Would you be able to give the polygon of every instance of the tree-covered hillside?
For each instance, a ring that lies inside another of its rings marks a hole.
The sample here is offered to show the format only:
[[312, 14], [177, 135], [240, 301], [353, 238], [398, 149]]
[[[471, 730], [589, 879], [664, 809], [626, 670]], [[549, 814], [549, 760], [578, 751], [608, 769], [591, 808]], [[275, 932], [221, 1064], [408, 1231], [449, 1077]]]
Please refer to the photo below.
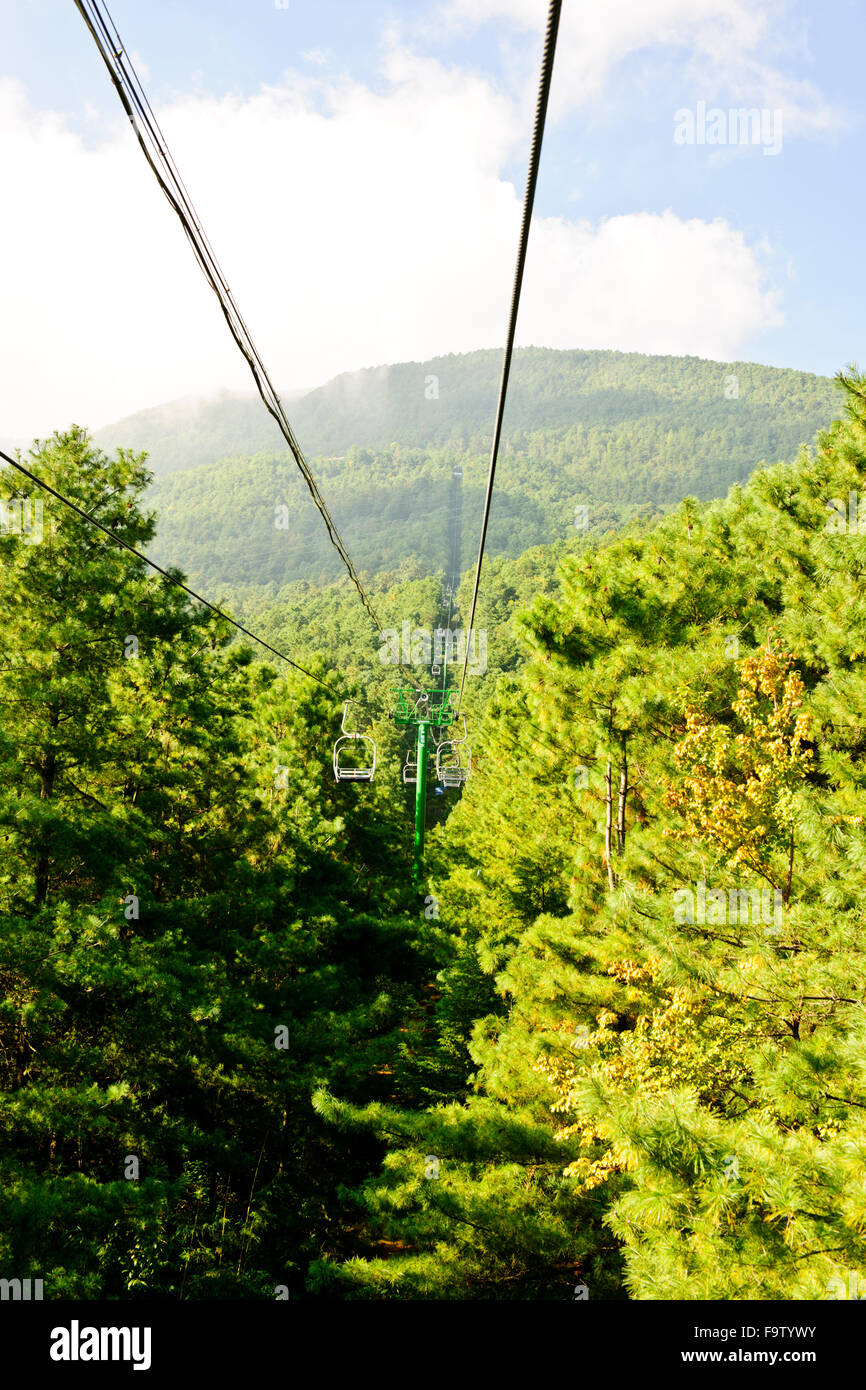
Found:
[[864, 719], [864, 524], [847, 504], [866, 487], [866, 380], [848, 379], [848, 414], [792, 467], [764, 471], [722, 503], [685, 505], [658, 526], [640, 526], [562, 564], [559, 593], [541, 597], [521, 624], [529, 657], [517, 675], [502, 678], [474, 737], [481, 754], [457, 810], [436, 834], [430, 883], [445, 944], [427, 1066], [431, 1102], [419, 1113], [376, 1102], [361, 1108], [323, 1087], [316, 1106], [338, 1133], [379, 1136], [388, 1148], [381, 1174], [358, 1187], [352, 1205], [364, 1235], [350, 1260], [325, 1255], [311, 1273], [311, 1287], [349, 1298], [800, 1300], [859, 1297], [864, 1260], [866, 1045], [863, 1011]]
[[[690, 357], [670, 357], [618, 352], [524, 348], [516, 351], [509, 390], [505, 437], [575, 426], [615, 428], [627, 421], [647, 421], [660, 430], [692, 424], [700, 435], [732, 428], [747, 450], [737, 461], [747, 467], [757, 459], [786, 457], [830, 418], [834, 406], [832, 385], [827, 378], [745, 362], [725, 363]], [[443, 444], [459, 450], [486, 445], [490, 435], [501, 366], [501, 351], [487, 350], [349, 372], [304, 395], [284, 393], [301, 447], [309, 457], [345, 455], [351, 448], [385, 452], [393, 443], [422, 449]], [[148, 452], [151, 467], [158, 477], [222, 459], [276, 450], [282, 443], [278, 430], [256, 397], [224, 394], [214, 400], [180, 401], [146, 410], [97, 431], [95, 441], [101, 448], [131, 447]]]
[[[787, 459], [833, 417], [835, 402], [832, 383], [821, 377], [749, 364], [617, 353], [526, 349], [516, 355], [488, 543], [491, 554], [520, 555], [525, 549], [573, 535], [579, 506], [594, 535], [636, 514], [657, 514], [689, 494], [701, 499], [722, 496], [734, 482], [745, 480], [759, 462]], [[465, 564], [475, 552], [501, 355], [481, 352], [346, 375], [295, 403], [290, 411], [303, 447], [313, 457], [323, 494], [358, 566], [370, 573], [390, 569], [414, 555], [431, 572], [443, 568], [449, 485], [455, 465], [463, 469]], [[146, 412], [98, 435], [98, 439], [150, 451], [149, 463], [159, 476], [149, 497], [160, 516], [155, 554], [164, 562], [180, 564], [197, 583], [229, 587], [336, 579], [340, 566], [293, 461], [281, 448], [271, 417], [255, 401], [226, 398], [208, 407]]]
[[[465, 789], [442, 795], [420, 892], [410, 888], [411, 823], [400, 773], [405, 735], [384, 716], [395, 669], [382, 664], [360, 605], [341, 589], [245, 593], [245, 608], [263, 632], [302, 653], [312, 675], [282, 674], [233, 643], [221, 623], [49, 498], [41, 533], [0, 533], [0, 831], [5, 846], [0, 891], [0, 1278], [43, 1278], [46, 1297], [569, 1300], [844, 1299], [866, 1263], [866, 1039], [863, 1000], [866, 534], [866, 379], [845, 378], [846, 413], [792, 464], [764, 469], [722, 501], [687, 499], [667, 517], [489, 562], [479, 622], [489, 627], [490, 669], [468, 686], [473, 770]], [[153, 527], [141, 505], [148, 475], [139, 455], [105, 456], [76, 428], [45, 443], [29, 461], [34, 471], [133, 545], [149, 545]], [[373, 784], [335, 784], [330, 762], [342, 695], [360, 694], [380, 741], [380, 765]], [[418, 561], [408, 561], [376, 587], [385, 623], [430, 621], [442, 594]], [[3, 495], [36, 487], [2, 473]]]

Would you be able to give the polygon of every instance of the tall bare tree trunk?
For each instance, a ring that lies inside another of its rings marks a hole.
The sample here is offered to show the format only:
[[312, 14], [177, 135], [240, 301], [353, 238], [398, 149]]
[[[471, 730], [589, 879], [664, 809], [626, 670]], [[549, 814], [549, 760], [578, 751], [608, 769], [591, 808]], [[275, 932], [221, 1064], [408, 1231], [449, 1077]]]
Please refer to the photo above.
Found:
[[626, 841], [626, 806], [628, 787], [627, 736], [623, 732], [622, 739], [622, 759], [619, 792], [617, 827], [617, 852], [620, 856], [624, 854]]
[[605, 801], [606, 807], [605, 842], [605, 856], [607, 867], [609, 886], [612, 892], [615, 886], [612, 862], [612, 766], [609, 758], [606, 767], [605, 783], [606, 789]]
[[[40, 906], [45, 902], [48, 893], [50, 873], [50, 832], [46, 831], [42, 837], [35, 867], [35, 905]], [[57, 768], [56, 751], [51, 747], [43, 757], [40, 766], [40, 799], [44, 801], [52, 798]]]

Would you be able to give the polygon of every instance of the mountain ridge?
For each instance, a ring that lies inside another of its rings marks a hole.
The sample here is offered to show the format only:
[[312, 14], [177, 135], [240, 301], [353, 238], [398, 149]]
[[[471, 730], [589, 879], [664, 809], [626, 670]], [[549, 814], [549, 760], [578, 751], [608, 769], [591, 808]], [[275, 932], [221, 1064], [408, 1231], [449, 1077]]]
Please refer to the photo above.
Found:
[[[306, 393], [283, 393], [296, 435], [307, 457], [338, 456], [352, 447], [380, 450], [394, 443], [418, 446], [462, 441], [463, 446], [491, 434], [502, 358], [501, 349], [481, 349], [470, 353], [441, 355], [422, 362], [388, 364], [342, 373]], [[657, 356], [608, 350], [529, 348], [515, 351], [505, 424], [506, 439], [517, 430], [563, 426], [582, 405], [585, 422], [609, 420], [611, 400], [658, 411], [688, 391], [720, 408], [758, 386], [763, 405], [772, 410], [794, 389], [824, 400], [833, 389], [830, 377], [743, 361], [724, 362], [694, 357]], [[102, 448], [131, 447], [148, 451], [152, 467], [158, 477], [206, 462], [282, 448], [282, 437], [257, 395], [223, 391], [212, 397], [188, 397], [144, 409], [93, 432], [94, 441]], [[540, 362], [550, 378], [541, 394], [533, 394]], [[185, 441], [168, 444], [164, 434], [185, 426]], [[736, 378], [737, 396], [724, 397], [728, 378]]]
[[[602, 532], [637, 514], [658, 514], [686, 497], [724, 497], [732, 484], [745, 481], [761, 462], [787, 461], [840, 411], [833, 381], [787, 368], [616, 352], [526, 348], [515, 355], [488, 536], [488, 551], [512, 556], [574, 534], [577, 508], [585, 508], [590, 531]], [[371, 574], [388, 571], [413, 557], [431, 574], [446, 566], [447, 495], [454, 465], [463, 468], [463, 566], [476, 549], [502, 352], [484, 350], [344, 374], [296, 400], [288, 411], [325, 500], [357, 568]], [[222, 394], [215, 402], [153, 408], [94, 436], [100, 447], [148, 450], [155, 475], [148, 499], [159, 515], [154, 557], [183, 569], [196, 582], [226, 587], [262, 584], [278, 588], [299, 578], [327, 584], [341, 573], [340, 563], [288, 449], [258, 398]]]

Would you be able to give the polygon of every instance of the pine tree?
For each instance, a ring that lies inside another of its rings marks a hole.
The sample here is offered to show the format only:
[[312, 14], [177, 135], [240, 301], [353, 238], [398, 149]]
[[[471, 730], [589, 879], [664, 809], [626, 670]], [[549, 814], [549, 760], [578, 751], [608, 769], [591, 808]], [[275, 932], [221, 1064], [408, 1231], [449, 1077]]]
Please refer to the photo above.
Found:
[[[41, 544], [15, 532], [1, 536], [0, 594], [5, 614], [0, 685], [0, 822], [6, 851], [0, 893], [0, 962], [5, 996], [0, 1018], [0, 1170], [3, 1182], [0, 1263], [4, 1276], [43, 1278], [47, 1296], [273, 1297], [276, 1288], [303, 1289], [306, 1265], [333, 1225], [340, 1183], [361, 1179], [381, 1153], [375, 1141], [337, 1146], [310, 1106], [311, 1089], [324, 1079], [351, 1099], [389, 1097], [405, 1083], [389, 1066], [403, 1038], [425, 957], [406, 895], [379, 891], [376, 875], [384, 852], [376, 801], [340, 814], [328, 776], [336, 706], [310, 679], [283, 679], [232, 644], [224, 624], [58, 503], [47, 509]], [[142, 460], [123, 453], [108, 460], [77, 428], [37, 448], [31, 469], [137, 547], [149, 542], [154, 524], [139, 508], [147, 476]]]
[[[534, 658], [516, 683], [501, 682], [482, 741], [482, 766], [442, 835], [436, 860], [443, 925], [454, 933], [454, 978], [463, 991], [468, 961], [490, 979], [501, 1002], [463, 1030], [474, 1070], [465, 1096], [410, 1114], [318, 1101], [334, 1123], [372, 1129], [390, 1145], [381, 1176], [358, 1190], [372, 1238], [365, 1256], [319, 1274], [349, 1296], [510, 1296], [568, 1297], [565, 1266], [598, 1298], [833, 1298], [862, 1267], [863, 1033], [860, 1003], [863, 846], [863, 539], [827, 530], [828, 504], [862, 490], [866, 476], [866, 383], [846, 377], [848, 413], [791, 467], [764, 468], [722, 504], [687, 503], [659, 525], [639, 526], [563, 563], [561, 595], [540, 601], [523, 625]], [[425, 1176], [426, 1151], [439, 1160], [440, 1186]]]

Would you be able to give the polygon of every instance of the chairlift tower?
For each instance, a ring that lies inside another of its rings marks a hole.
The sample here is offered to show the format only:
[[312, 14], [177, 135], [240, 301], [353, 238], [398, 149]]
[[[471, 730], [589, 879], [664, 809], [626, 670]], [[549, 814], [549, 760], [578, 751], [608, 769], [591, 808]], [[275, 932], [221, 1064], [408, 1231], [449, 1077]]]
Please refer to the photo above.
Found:
[[[455, 687], [426, 691], [408, 687], [400, 687], [395, 690], [393, 717], [395, 724], [416, 728], [415, 794], [415, 822], [413, 856], [413, 886], [419, 887], [423, 866], [426, 814], [426, 799], [428, 760], [431, 738], [435, 741], [436, 731], [450, 727], [455, 721], [455, 711], [451, 703], [457, 692]], [[414, 780], [404, 770], [404, 782]]]

